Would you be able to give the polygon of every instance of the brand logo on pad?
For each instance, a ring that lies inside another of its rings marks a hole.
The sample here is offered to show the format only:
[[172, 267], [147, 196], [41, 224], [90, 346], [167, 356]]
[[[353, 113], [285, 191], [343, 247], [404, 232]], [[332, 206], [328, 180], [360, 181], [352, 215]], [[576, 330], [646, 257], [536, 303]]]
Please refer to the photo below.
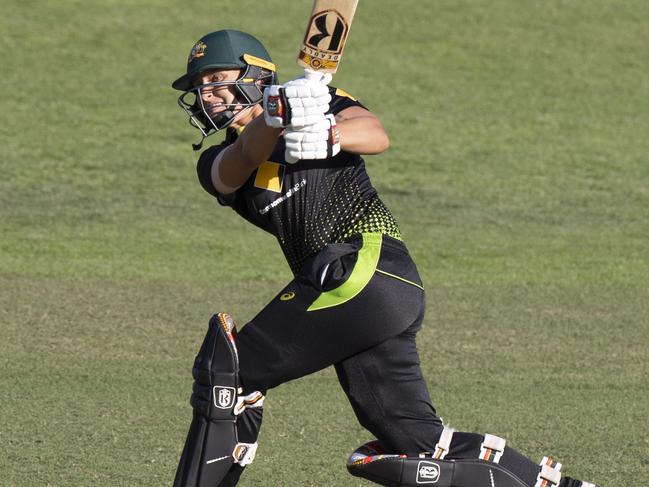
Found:
[[214, 406], [221, 409], [228, 409], [234, 406], [235, 398], [235, 388], [222, 386], [214, 386], [213, 390], [213, 394]]
[[430, 484], [437, 483], [440, 477], [440, 468], [438, 464], [426, 461], [420, 461], [417, 468], [417, 473], [416, 484]]

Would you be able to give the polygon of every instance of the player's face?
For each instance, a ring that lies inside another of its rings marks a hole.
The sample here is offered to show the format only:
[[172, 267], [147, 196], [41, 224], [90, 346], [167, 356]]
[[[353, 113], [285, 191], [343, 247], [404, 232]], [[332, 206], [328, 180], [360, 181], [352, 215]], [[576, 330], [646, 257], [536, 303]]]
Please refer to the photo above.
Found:
[[236, 103], [235, 87], [231, 84], [241, 76], [241, 70], [214, 70], [208, 71], [195, 78], [193, 81], [194, 86], [203, 86], [200, 90], [200, 95], [206, 111], [211, 118], [219, 113], [231, 108], [231, 105]]

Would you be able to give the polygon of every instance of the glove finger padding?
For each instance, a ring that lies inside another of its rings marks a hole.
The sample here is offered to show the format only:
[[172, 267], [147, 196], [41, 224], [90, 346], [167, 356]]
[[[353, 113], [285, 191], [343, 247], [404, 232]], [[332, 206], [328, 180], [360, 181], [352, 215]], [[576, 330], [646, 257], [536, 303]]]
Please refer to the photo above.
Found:
[[[284, 86], [286, 92], [286, 96], [290, 99], [299, 99], [316, 98], [328, 95], [329, 90], [328, 85], [317, 82], [310, 82], [302, 78], [294, 81], [287, 82]], [[303, 83], [297, 83], [303, 81], [307, 84]]]
[[318, 97], [302, 98], [288, 98], [291, 115], [289, 125], [296, 128], [302, 127], [314, 124], [320, 121], [324, 120], [326, 112], [328, 111], [331, 98], [328, 92], [326, 94]]
[[297, 129], [287, 129], [284, 135], [286, 145], [285, 154], [286, 161], [290, 163], [294, 163], [298, 160], [307, 159], [326, 159], [334, 156], [340, 152], [340, 139], [334, 115], [329, 114], [322, 121]]
[[302, 127], [313, 124], [322, 119], [329, 108], [331, 97], [327, 83], [331, 80], [331, 76], [319, 75], [309, 78], [300, 78], [288, 82], [283, 85], [272, 85], [265, 90], [263, 103], [266, 125], [277, 128], [289, 126]]
[[329, 134], [327, 130], [323, 131], [312, 132], [302, 131], [295, 130], [290, 132], [285, 135], [285, 138], [287, 145], [293, 145], [303, 143], [325, 142], [329, 139]]
[[326, 117], [322, 117], [321, 120], [309, 125], [299, 128], [290, 128], [285, 131], [284, 138], [287, 143], [298, 143], [304, 141], [310, 142], [318, 140], [326, 140], [329, 136], [330, 120]]

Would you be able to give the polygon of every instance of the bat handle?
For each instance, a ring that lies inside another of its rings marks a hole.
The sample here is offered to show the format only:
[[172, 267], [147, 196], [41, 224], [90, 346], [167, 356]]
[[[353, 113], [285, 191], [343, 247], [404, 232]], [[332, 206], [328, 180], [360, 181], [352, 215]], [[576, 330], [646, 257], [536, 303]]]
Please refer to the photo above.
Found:
[[318, 71], [314, 71], [305, 67], [304, 72], [304, 76], [307, 80], [320, 82], [324, 84], [329, 84], [332, 79], [332, 75], [329, 73], [325, 73]]
[[304, 77], [308, 80], [318, 81], [321, 77], [321, 73], [317, 71], [314, 71], [308, 68], [304, 68]]

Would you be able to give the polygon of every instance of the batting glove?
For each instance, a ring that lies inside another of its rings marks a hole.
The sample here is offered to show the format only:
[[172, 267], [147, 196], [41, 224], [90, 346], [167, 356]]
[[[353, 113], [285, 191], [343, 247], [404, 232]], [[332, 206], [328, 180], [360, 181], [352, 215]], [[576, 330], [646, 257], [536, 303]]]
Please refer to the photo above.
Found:
[[323, 120], [319, 122], [299, 128], [289, 128], [285, 131], [284, 136], [286, 146], [285, 153], [285, 158], [287, 162], [292, 164], [302, 159], [326, 159], [334, 156], [340, 152], [340, 136], [334, 115], [325, 115]]
[[263, 102], [265, 122], [269, 127], [281, 128], [289, 126], [302, 127], [322, 121], [329, 108], [330, 97], [328, 84], [331, 80], [331, 74], [324, 74], [308, 71], [305, 77], [290, 81], [282, 85], [270, 85], [264, 92]]

